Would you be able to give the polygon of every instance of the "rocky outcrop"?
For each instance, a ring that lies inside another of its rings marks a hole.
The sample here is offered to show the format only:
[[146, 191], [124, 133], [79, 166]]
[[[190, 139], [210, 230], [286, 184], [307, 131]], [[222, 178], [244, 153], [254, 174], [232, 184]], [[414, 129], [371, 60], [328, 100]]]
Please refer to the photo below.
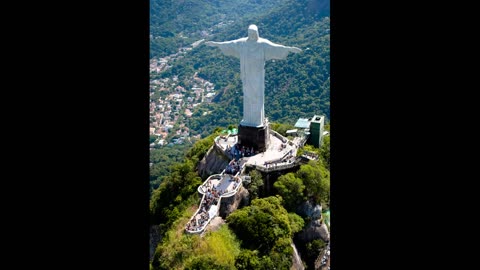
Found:
[[314, 263], [314, 269], [317, 270], [326, 270], [330, 269], [330, 247], [328, 246], [323, 248], [322, 248], [319, 253], [319, 254]]
[[206, 179], [209, 175], [221, 173], [226, 167], [230, 161], [223, 152], [223, 151], [219, 149], [214, 145], [213, 145], [204, 157], [199, 163], [197, 169], [198, 173], [202, 179]]
[[293, 251], [292, 261], [292, 265], [290, 269], [291, 270], [304, 270], [305, 268], [302, 261], [300, 256], [298, 252], [294, 243], [291, 244]]
[[215, 231], [219, 229], [224, 223], [225, 225], [225, 220], [221, 218], [223, 217], [218, 216], [214, 218], [213, 218], [207, 226], [205, 230], [205, 232], [210, 231]]
[[322, 259], [324, 256], [324, 251], [322, 248], [322, 250], [319, 254], [315, 261], [314, 265], [314, 269], [316, 270], [324, 270], [325, 268], [324, 266], [323, 269], [322, 268]]
[[219, 215], [224, 219], [234, 211], [239, 208], [248, 204], [249, 200], [249, 193], [247, 189], [242, 186], [239, 189], [235, 195], [230, 197], [225, 198], [225, 197], [221, 199], [221, 203], [219, 211]]
[[322, 209], [321, 205], [314, 205], [308, 201], [298, 207], [297, 213], [303, 216], [307, 216], [311, 218], [311, 220], [305, 227], [301, 232], [299, 232], [298, 236], [301, 241], [308, 242], [318, 239], [322, 239], [323, 241], [328, 242], [330, 237], [328, 229], [326, 225], [322, 221]]
[[309, 242], [314, 240], [321, 239], [326, 242], [328, 242], [330, 237], [328, 229], [326, 225], [319, 219], [315, 220], [310, 221], [302, 231], [298, 233], [299, 240], [306, 242]]
[[297, 208], [297, 214], [301, 215], [302, 216], [307, 216], [315, 220], [321, 218], [321, 215], [322, 209], [321, 205], [314, 205], [309, 201], [307, 201], [303, 203]]
[[325, 223], [322, 222], [321, 227], [320, 225], [319, 232], [321, 237], [324, 242], [328, 242], [330, 239], [330, 234], [328, 228]]

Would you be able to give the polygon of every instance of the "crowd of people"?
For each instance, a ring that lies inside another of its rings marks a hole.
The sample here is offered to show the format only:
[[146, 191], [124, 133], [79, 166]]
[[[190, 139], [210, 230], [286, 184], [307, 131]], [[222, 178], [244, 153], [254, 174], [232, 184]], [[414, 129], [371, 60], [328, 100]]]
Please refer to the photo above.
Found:
[[238, 171], [239, 173], [240, 167], [240, 162], [235, 160], [236, 159], [232, 159], [225, 169], [225, 173], [235, 175]]
[[274, 168], [280, 165], [285, 165], [282, 163], [294, 163], [296, 159], [294, 155], [293, 157], [292, 150], [290, 150], [285, 156], [280, 159], [275, 160], [271, 161], [265, 161], [263, 165], [264, 167], [269, 168]]
[[207, 212], [201, 212], [200, 215], [200, 219], [193, 218], [188, 224], [187, 222], [187, 230], [192, 231], [197, 231], [201, 229], [205, 224], [208, 221], [209, 217]]
[[[201, 203], [200, 208], [196, 215], [187, 223], [186, 228], [189, 231], [198, 231], [202, 229], [206, 224], [210, 218], [209, 211], [212, 205], [217, 205], [220, 198], [223, 194], [230, 192], [228, 188], [226, 190], [222, 190], [218, 188], [220, 184], [215, 185], [212, 181], [212, 179], [208, 179], [201, 187], [205, 194], [204, 198]], [[227, 166], [225, 170], [226, 173], [235, 175], [240, 169], [239, 161], [233, 159]], [[230, 182], [234, 181], [232, 191], [234, 191], [240, 183], [241, 181], [240, 177], [223, 176], [228, 177]], [[199, 219], [197, 219], [197, 215], [201, 215]], [[231, 171], [229, 173], [226, 171]]]
[[237, 160], [244, 157], [249, 157], [255, 155], [256, 153], [252, 145], [252, 147], [241, 146], [237, 144], [236, 144], [231, 147], [228, 147], [227, 145], [227, 151]]
[[231, 181], [235, 181], [234, 186], [233, 184], [233, 189], [231, 190], [235, 190], [239, 184], [240, 182], [240, 177], [239, 179], [238, 177], [234, 180]]
[[232, 182], [232, 181], [234, 182], [233, 187], [232, 191], [233, 190], [235, 190], [240, 183], [241, 180], [240, 177], [236, 177], [234, 178], [230, 178], [230, 180], [228, 181]]
[[206, 223], [209, 219], [209, 215], [208, 211], [210, 210], [211, 206], [217, 204], [220, 196], [225, 192], [221, 190], [217, 190], [217, 186], [213, 185], [212, 181], [208, 180], [204, 186], [205, 190], [206, 190], [205, 197], [201, 204], [200, 209], [197, 214], [201, 215], [199, 220], [195, 216], [187, 225], [187, 230], [196, 231], [202, 228]]

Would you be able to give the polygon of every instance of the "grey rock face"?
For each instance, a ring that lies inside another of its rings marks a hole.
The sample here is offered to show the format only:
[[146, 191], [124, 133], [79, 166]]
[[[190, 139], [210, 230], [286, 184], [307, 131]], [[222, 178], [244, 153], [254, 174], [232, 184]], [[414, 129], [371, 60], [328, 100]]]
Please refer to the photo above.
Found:
[[322, 223], [319, 229], [319, 232], [322, 239], [323, 240], [326, 242], [328, 242], [330, 239], [330, 234], [327, 227], [325, 223]]
[[229, 162], [228, 158], [217, 148], [214, 146], [212, 146], [202, 160], [198, 164], [197, 170], [202, 179], [206, 179], [209, 175], [221, 173], [225, 169]]
[[249, 199], [249, 193], [247, 189], [242, 186], [234, 196], [226, 198], [222, 198], [221, 201], [221, 205], [219, 211], [219, 215], [224, 218], [225, 218], [240, 207], [245, 205], [248, 203]]
[[324, 223], [319, 220], [321, 219], [317, 219], [309, 222], [307, 225], [298, 235], [301, 241], [309, 242], [314, 240], [321, 239], [324, 241], [328, 242], [330, 237], [330, 235], [327, 227]]
[[298, 214], [310, 217], [313, 219], [320, 219], [321, 217], [322, 208], [321, 205], [311, 205], [313, 204], [309, 201], [307, 201], [300, 205], [297, 211]]

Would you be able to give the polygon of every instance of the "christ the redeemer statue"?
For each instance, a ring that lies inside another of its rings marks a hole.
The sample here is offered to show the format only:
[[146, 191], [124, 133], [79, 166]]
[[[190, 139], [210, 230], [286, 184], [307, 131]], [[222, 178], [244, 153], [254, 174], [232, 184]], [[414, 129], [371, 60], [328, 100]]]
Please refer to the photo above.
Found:
[[265, 61], [273, 59], [285, 59], [290, 52], [297, 53], [302, 51], [301, 49], [277, 44], [265, 39], [259, 37], [258, 29], [256, 25], [250, 25], [248, 29], [248, 37], [222, 42], [214, 42], [210, 41], [205, 43], [206, 45], [213, 46], [220, 48], [224, 54], [240, 58], [241, 75], [244, 99], [243, 102], [243, 118], [240, 124], [244, 126], [254, 127], [258, 128], [264, 126], [264, 79], [265, 71], [264, 69]]

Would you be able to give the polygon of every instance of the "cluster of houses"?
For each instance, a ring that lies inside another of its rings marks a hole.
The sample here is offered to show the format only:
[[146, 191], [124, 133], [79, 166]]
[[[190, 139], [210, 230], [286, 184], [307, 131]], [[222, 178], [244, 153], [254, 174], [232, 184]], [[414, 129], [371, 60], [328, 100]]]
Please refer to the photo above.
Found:
[[[196, 72], [193, 77], [186, 80], [182, 83], [185, 87], [179, 85], [179, 79], [176, 75], [171, 78], [162, 78], [164, 79], [152, 78], [150, 81], [150, 135], [156, 135], [158, 139], [149, 146], [154, 148], [156, 145], [177, 144], [181, 144], [186, 140], [199, 139], [200, 135], [194, 136], [190, 136], [190, 130], [182, 120], [193, 116], [195, 107], [205, 102], [210, 103], [216, 95], [214, 88], [214, 84], [199, 77]], [[179, 48], [177, 53], [160, 58], [154, 58], [150, 59], [150, 74], [154, 76], [172, 67], [172, 63], [177, 60], [182, 58], [185, 54], [201, 44], [205, 39], [200, 39], [189, 46]], [[204, 31], [203, 36], [209, 36], [216, 29], [234, 22], [230, 21], [221, 22]], [[175, 136], [170, 141], [166, 141], [167, 137], [173, 132]], [[164, 92], [167, 94], [157, 95], [160, 92]], [[207, 111], [202, 114], [207, 114]]]
[[[188, 89], [178, 84], [178, 77], [150, 80], [150, 135], [155, 135], [159, 138], [150, 146], [163, 145], [171, 143], [176, 144], [181, 144], [186, 140], [190, 140], [190, 129], [184, 124], [184, 119], [192, 117], [195, 107], [205, 102], [211, 102], [216, 94], [214, 84], [199, 77], [195, 74], [193, 77], [186, 80], [182, 85], [189, 85]], [[177, 135], [170, 141], [166, 141], [167, 136], [173, 132]], [[166, 92], [161, 95], [155, 95], [157, 92]], [[198, 139], [197, 136], [192, 138]]]
[[[207, 37], [213, 35], [213, 33], [217, 30], [226, 26], [234, 23], [234, 21], [233, 20], [230, 20], [226, 21], [222, 21], [215, 25], [205, 30], [202, 30], [198, 32], [199, 35], [203, 37]], [[225, 14], [222, 14], [222, 19], [225, 19]]]

